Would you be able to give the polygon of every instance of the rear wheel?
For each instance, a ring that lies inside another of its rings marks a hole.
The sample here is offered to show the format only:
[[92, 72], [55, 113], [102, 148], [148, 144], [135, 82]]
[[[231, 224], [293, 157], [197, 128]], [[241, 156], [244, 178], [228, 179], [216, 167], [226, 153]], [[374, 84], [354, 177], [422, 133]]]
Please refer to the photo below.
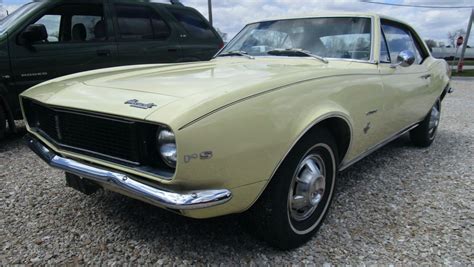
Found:
[[4, 110], [2, 106], [0, 104], [0, 139], [3, 139], [5, 135], [6, 131], [6, 123], [7, 125], [6, 115]]
[[441, 113], [441, 103], [439, 99], [435, 103], [430, 111], [422, 122], [414, 129], [410, 133], [410, 137], [414, 145], [421, 147], [427, 147], [431, 145], [435, 138], [437, 131], [440, 119]]
[[247, 214], [245, 223], [255, 234], [274, 246], [281, 249], [290, 249], [300, 246], [312, 237], [320, 227], [326, 215], [334, 194], [336, 180], [337, 160], [338, 156], [334, 139], [326, 129], [318, 129], [298, 142], [279, 167], [264, 193]]

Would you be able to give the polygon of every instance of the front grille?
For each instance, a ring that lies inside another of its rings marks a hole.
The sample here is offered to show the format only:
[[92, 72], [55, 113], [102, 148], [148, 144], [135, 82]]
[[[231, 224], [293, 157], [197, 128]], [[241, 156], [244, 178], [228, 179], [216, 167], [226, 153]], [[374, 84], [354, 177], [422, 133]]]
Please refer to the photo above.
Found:
[[100, 116], [92, 114], [66, 110], [49, 108], [31, 101], [24, 101], [23, 103], [28, 122], [30, 126], [55, 143], [67, 150], [90, 154], [111, 159], [126, 161], [133, 164], [140, 164], [140, 128], [137, 122]]

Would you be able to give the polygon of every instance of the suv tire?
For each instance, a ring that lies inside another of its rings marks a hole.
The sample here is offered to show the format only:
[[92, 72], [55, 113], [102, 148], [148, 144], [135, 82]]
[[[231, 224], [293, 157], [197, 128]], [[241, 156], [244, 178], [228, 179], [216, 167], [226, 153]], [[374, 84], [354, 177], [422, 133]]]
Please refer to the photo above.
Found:
[[6, 131], [6, 127], [7, 121], [5, 112], [3, 107], [0, 104], [0, 140], [4, 138], [5, 136]]

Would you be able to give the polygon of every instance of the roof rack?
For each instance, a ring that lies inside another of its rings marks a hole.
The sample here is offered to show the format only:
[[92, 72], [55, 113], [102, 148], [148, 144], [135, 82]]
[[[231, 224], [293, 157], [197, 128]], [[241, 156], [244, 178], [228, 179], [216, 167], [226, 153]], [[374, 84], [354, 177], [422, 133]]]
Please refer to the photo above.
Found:
[[170, 0], [170, 2], [172, 5], [183, 6], [185, 6], [178, 0]]

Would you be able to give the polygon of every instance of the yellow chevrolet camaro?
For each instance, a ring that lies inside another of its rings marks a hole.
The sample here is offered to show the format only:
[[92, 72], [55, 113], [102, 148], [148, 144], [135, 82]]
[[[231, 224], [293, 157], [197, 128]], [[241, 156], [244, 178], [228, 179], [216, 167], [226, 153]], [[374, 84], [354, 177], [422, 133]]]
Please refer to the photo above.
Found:
[[299, 246], [310, 238], [321, 225], [334, 195], [337, 173], [408, 131], [415, 146], [427, 147], [434, 141], [440, 117], [441, 102], [449, 90], [450, 71], [446, 62], [432, 57], [426, 45], [412, 27], [393, 19], [372, 14], [339, 14], [267, 20], [249, 24], [210, 62], [127, 66], [85, 72], [52, 80], [31, 88], [20, 96], [28, 131], [27, 141], [32, 150], [51, 166], [66, 171], [66, 184], [87, 194], [106, 188], [189, 217], [206, 218], [241, 212], [249, 228], [271, 244], [283, 249]]

